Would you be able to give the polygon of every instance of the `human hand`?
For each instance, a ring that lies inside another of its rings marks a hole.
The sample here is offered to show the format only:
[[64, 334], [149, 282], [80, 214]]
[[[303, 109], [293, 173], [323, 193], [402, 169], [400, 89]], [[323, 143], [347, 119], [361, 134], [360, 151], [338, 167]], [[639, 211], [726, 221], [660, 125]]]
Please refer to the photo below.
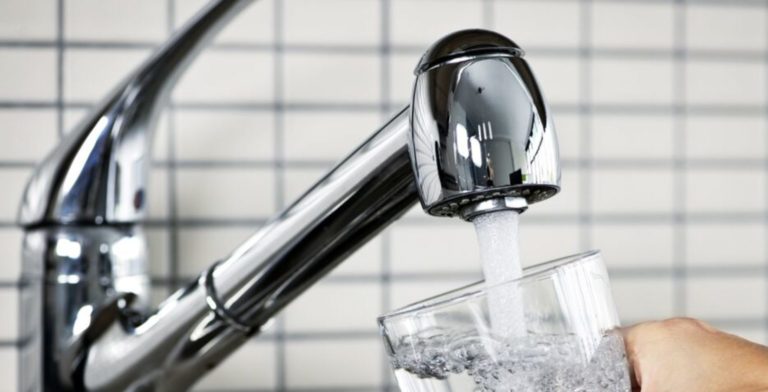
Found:
[[633, 372], [633, 390], [645, 392], [749, 392], [768, 391], [768, 348], [727, 333], [715, 329], [709, 325], [698, 320], [685, 318], [677, 318], [669, 320], [643, 323], [623, 329], [628, 358]]

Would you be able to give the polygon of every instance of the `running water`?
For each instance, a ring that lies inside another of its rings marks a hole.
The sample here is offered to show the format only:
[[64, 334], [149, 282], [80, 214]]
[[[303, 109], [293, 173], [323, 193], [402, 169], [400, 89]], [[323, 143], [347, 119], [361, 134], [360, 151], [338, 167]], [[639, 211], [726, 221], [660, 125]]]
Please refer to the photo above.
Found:
[[[479, 215], [473, 220], [479, 244], [481, 262], [486, 285], [490, 287], [505, 282], [520, 278], [523, 272], [520, 260], [518, 236], [519, 212], [508, 210]], [[521, 337], [526, 335], [524, 308], [521, 296], [516, 285], [506, 285], [488, 291], [488, 305], [492, 330], [497, 335], [504, 337]]]
[[477, 331], [461, 332], [436, 329], [405, 337], [395, 348], [396, 356], [390, 358], [401, 390], [405, 392], [557, 392], [629, 392], [631, 387], [623, 340], [619, 332], [611, 331], [604, 335], [592, 355], [586, 355], [576, 335], [532, 335], [521, 338], [494, 339], [488, 336], [477, 336]]

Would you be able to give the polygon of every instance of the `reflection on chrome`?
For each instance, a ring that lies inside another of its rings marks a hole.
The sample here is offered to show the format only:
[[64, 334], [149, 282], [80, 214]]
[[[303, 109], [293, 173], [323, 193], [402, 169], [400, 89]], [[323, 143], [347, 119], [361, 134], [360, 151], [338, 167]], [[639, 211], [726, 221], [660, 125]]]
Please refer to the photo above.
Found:
[[479, 214], [505, 209], [524, 210], [530, 205], [558, 192], [560, 175], [555, 131], [541, 93], [519, 47], [509, 39], [490, 31], [468, 30], [448, 35], [428, 49], [417, 66], [412, 105], [403, 109], [300, 198], [247, 240], [153, 310], [149, 310], [150, 286], [145, 235], [141, 223], [146, 214], [149, 153], [158, 114], [179, 76], [217, 31], [250, 2], [222, 0], [212, 2], [109, 95], [38, 166], [26, 189], [18, 219], [24, 228], [21, 320], [20, 381], [22, 390], [91, 391], [184, 391], [254, 334], [265, 329], [276, 313], [419, 200], [427, 213], [439, 216], [459, 216], [468, 220]]

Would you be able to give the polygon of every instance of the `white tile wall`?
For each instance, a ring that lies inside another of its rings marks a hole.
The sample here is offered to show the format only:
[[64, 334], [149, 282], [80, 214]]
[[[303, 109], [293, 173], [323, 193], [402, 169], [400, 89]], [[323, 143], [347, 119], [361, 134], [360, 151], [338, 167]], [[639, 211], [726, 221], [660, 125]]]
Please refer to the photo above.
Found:
[[[768, 125], [766, 64], [768, 4], [761, 1], [447, 0], [259, 0], [244, 11], [191, 66], [173, 93], [175, 108], [162, 115], [154, 144], [149, 239], [156, 302], [173, 288], [164, 282], [184, 282], [252, 234], [256, 226], [295, 198], [410, 99], [413, 69], [424, 47], [456, 28], [488, 27], [508, 35], [525, 49], [557, 122], [563, 166], [563, 191], [552, 200], [533, 207], [522, 218], [521, 241], [526, 265], [592, 248], [601, 248], [612, 275], [615, 300], [625, 323], [684, 314], [705, 319], [727, 330], [764, 343], [768, 337], [767, 202]], [[0, 378], [10, 390], [16, 385], [17, 303], [21, 231], [13, 225], [22, 189], [34, 165], [112, 87], [206, 2], [202, 0], [133, 1], [113, 0], [0, 0], [0, 281], [0, 307], [9, 318], [0, 327]], [[479, 277], [473, 227], [456, 220], [427, 218], [418, 207], [365, 246], [290, 307], [264, 336], [253, 339], [200, 382], [196, 390], [371, 391], [392, 385], [374, 318], [387, 310], [472, 282]]]
[[[151, 41], [158, 42], [165, 38], [167, 31], [167, 13], [168, 7], [162, 2], [150, 0], [140, 0], [128, 2], [92, 0], [80, 0], [64, 2], [64, 39], [75, 41], [83, 40], [94, 41], [120, 42]], [[137, 28], [137, 21], [141, 22], [141, 28]]]
[[[259, 0], [250, 5], [226, 26], [222, 30], [219, 36], [214, 39], [215, 43], [230, 44], [269, 44], [274, 42], [275, 20], [275, 0]], [[206, 0], [185, 0], [173, 2], [174, 29], [180, 27], [207, 3]]]
[[725, 50], [765, 50], [766, 44], [766, 14], [750, 7], [732, 7], [722, 4], [691, 4], [686, 11], [686, 45], [692, 49]]
[[7, 101], [51, 101], [55, 99], [56, 93], [56, 72], [55, 51], [45, 48], [16, 48], [11, 47], [7, 48], [0, 48], [0, 74], [7, 76], [0, 79], [0, 99]]
[[738, 62], [731, 59], [721, 60], [702, 60], [686, 63], [685, 97], [691, 105], [757, 105], [761, 106], [765, 104], [766, 94], [765, 88], [766, 70], [765, 63], [757, 62]]
[[757, 116], [729, 116], [704, 115], [700, 116], [691, 116], [685, 120], [687, 127], [685, 149], [687, 158], [704, 160], [717, 159], [760, 159], [766, 156], [766, 135], [764, 131], [766, 127], [765, 117]]
[[674, 42], [674, 4], [670, 2], [640, 2], [634, 3], [596, 2], [593, 7], [593, 43], [597, 48], [638, 49], [672, 49]]
[[496, 3], [492, 15], [492, 24], [496, 30], [512, 39], [523, 48], [536, 47], [575, 47], [579, 45], [580, 17], [580, 5], [575, 1], [554, 1], [522, 0], [520, 1], [500, 1]]
[[0, 36], [7, 39], [53, 40], [56, 35], [56, 8], [51, 6], [49, 0], [8, 0], [0, 3]]
[[597, 159], [615, 160], [626, 159], [635, 159], [672, 160], [674, 152], [675, 123], [672, 115], [632, 115], [606, 114], [604, 115], [594, 115], [592, 123], [592, 154]]
[[673, 98], [673, 62], [666, 59], [595, 57], [593, 61], [592, 72], [593, 83], [592, 88], [592, 95], [594, 104], [613, 105], [647, 105], [651, 104], [662, 105], [671, 105]]

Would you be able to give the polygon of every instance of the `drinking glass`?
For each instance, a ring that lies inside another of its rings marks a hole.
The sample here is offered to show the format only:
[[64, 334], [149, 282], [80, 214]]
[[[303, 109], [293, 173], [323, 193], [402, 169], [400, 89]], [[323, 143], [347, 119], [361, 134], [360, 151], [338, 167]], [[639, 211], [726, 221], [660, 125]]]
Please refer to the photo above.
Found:
[[[494, 391], [516, 392], [521, 391], [552, 392], [597, 391], [630, 392], [631, 386], [623, 340], [618, 330], [619, 322], [611, 294], [609, 279], [599, 251], [591, 251], [554, 260], [526, 268], [521, 278], [488, 287], [480, 282], [410, 305], [378, 318], [379, 325], [399, 387], [403, 392]], [[498, 313], [511, 313], [511, 317], [502, 317]], [[505, 302], [498, 299], [515, 299]], [[501, 325], [512, 322], [517, 325]]]

